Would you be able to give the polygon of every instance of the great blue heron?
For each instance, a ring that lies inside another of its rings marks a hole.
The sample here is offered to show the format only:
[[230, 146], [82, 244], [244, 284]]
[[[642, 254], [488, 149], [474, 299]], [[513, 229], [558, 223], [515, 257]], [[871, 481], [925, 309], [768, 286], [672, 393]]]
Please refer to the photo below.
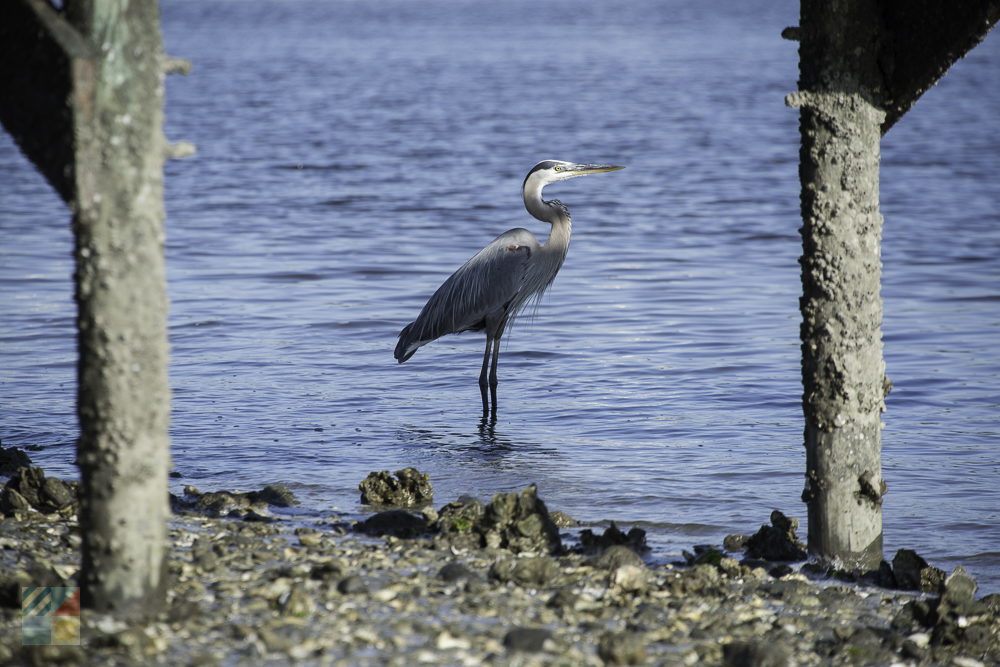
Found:
[[[497, 365], [501, 338], [507, 325], [530, 298], [538, 298], [552, 282], [564, 261], [571, 238], [571, 219], [567, 207], [558, 200], [544, 201], [541, 196], [542, 190], [548, 184], [584, 175], [619, 170], [621, 166], [598, 164], [579, 164], [555, 160], [545, 160], [537, 164], [529, 171], [522, 185], [523, 199], [528, 212], [537, 219], [552, 224], [548, 240], [543, 245], [528, 229], [516, 228], [503, 233], [469, 260], [447, 279], [429, 299], [416, 319], [401, 330], [394, 354], [400, 364], [409, 359], [418, 348], [444, 335], [469, 331], [485, 331], [486, 344], [479, 381], [485, 419], [488, 413], [496, 417]], [[487, 385], [491, 394], [488, 406]]]

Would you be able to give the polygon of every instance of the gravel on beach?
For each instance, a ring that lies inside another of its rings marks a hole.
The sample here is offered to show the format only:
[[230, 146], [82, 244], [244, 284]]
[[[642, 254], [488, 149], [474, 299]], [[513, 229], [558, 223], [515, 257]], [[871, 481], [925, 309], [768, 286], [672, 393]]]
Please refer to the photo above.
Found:
[[[975, 582], [961, 568], [938, 580], [926, 565], [905, 555], [899, 562], [899, 575], [914, 561], [931, 592], [894, 590], [798, 572], [786, 565], [732, 552], [754, 538], [731, 536], [724, 546], [698, 548], [682, 563], [651, 566], [641, 530], [572, 533], [567, 517], [549, 512], [533, 487], [485, 501], [465, 497], [435, 509], [386, 509], [359, 523], [339, 519], [305, 521], [280, 515], [294, 499], [280, 484], [256, 492], [203, 494], [192, 487], [173, 503], [176, 514], [170, 526], [168, 603], [161, 615], [147, 626], [132, 626], [84, 609], [81, 615], [81, 646], [21, 646], [20, 586], [73, 586], [78, 566], [80, 539], [73, 506], [52, 507], [57, 501], [39, 493], [46, 512], [21, 504], [4, 488], [0, 501], [0, 609], [0, 664], [317, 664], [590, 665], [619, 664], [698, 665], [991, 665], [1000, 663], [1000, 594], [976, 598]], [[795, 522], [776, 512], [769, 527], [794, 537]], [[65, 501], [65, 495], [39, 471], [32, 479]], [[895, 576], [887, 563], [883, 577]]]

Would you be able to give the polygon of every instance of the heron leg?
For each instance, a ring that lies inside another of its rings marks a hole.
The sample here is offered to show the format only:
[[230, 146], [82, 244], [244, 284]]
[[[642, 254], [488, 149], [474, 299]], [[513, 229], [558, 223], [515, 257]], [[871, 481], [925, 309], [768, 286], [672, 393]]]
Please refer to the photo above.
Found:
[[484, 354], [481, 372], [479, 379], [479, 384], [481, 392], [483, 411], [484, 420], [489, 414], [489, 406], [487, 393], [488, 379], [488, 371], [490, 358], [491, 348], [494, 342], [493, 337], [487, 335], [486, 340], [486, 346]]
[[[492, 358], [489, 375], [489, 383], [491, 398], [491, 416], [495, 421], [497, 409], [497, 388], [498, 384], [497, 371], [498, 362], [500, 347], [500, 341], [505, 329], [506, 319], [503, 319], [497, 329], [493, 343]], [[484, 371], [485, 369], [485, 358], [484, 360]]]

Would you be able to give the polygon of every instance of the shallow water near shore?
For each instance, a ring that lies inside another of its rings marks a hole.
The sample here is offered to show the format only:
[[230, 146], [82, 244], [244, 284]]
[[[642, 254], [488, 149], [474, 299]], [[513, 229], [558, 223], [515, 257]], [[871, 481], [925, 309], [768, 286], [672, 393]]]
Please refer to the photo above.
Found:
[[[804, 520], [798, 332], [799, 242], [797, 113], [782, 104], [797, 78], [796, 46], [778, 35], [797, 20], [797, 3], [787, 1], [686, 6], [649, 2], [427, 2], [163, 0], [163, 33], [168, 53], [194, 61], [192, 75], [167, 80], [167, 136], [196, 143], [198, 155], [166, 165], [173, 406], [174, 488], [247, 489], [282, 481], [296, 491], [302, 514], [361, 513], [356, 485], [369, 471], [414, 466], [430, 475], [442, 504], [465, 492], [482, 497], [536, 483], [549, 506], [586, 521], [614, 520], [647, 528], [654, 551], [665, 556], [765, 524], [773, 507]], [[892, 382], [883, 435], [886, 553], [910, 547], [941, 568], [965, 564], [985, 592], [1000, 592], [1000, 193], [1000, 39], [993, 33], [907, 114], [883, 141], [885, 355]], [[0, 134], [0, 433], [4, 446], [41, 446], [30, 455], [52, 475], [74, 477], [75, 389], [71, 241], [67, 211], [6, 135]], [[545, 191], [569, 204], [576, 224], [567, 262], [533, 318], [522, 318], [504, 344], [500, 365], [500, 414], [495, 426], [480, 425], [477, 379], [483, 340], [472, 334], [438, 340], [400, 366], [391, 358], [396, 335], [446, 276], [497, 234], [516, 225], [546, 233], [523, 209], [518, 190], [528, 168], [540, 158], [616, 162], [627, 169], [559, 184]]]

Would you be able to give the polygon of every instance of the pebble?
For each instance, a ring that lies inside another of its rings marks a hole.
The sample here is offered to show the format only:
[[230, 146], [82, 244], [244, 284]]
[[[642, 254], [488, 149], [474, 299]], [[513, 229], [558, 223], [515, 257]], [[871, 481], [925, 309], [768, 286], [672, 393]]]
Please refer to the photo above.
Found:
[[552, 632], [546, 628], [523, 627], [519, 627], [509, 630], [504, 637], [503, 642], [504, 647], [511, 651], [539, 652], [545, 650], [545, 644], [552, 639]]

